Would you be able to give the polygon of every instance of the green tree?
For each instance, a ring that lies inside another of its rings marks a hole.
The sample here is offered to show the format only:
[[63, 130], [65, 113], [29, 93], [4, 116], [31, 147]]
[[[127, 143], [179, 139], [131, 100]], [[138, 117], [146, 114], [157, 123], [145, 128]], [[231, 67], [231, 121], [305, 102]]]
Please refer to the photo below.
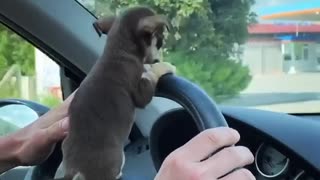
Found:
[[[108, 6], [112, 9], [124, 8], [137, 5], [146, 5], [151, 7], [160, 13], [167, 15], [171, 20], [174, 30], [166, 45], [171, 50], [181, 50], [194, 51], [200, 48], [205, 48], [210, 49], [210, 56], [214, 55], [218, 57], [224, 56], [225, 57], [232, 55], [235, 43], [239, 44], [243, 44], [247, 38], [248, 34], [247, 29], [248, 25], [255, 22], [256, 14], [250, 11], [250, 7], [254, 4], [254, 0], [230, 0], [226, 1], [216, 0], [186, 0], [182, 1], [170, 0], [115, 0]], [[103, 1], [107, 0], [97, 0], [97, 2]]]
[[256, 22], [256, 14], [250, 11], [251, 6], [255, 3], [254, 0], [186, 0], [182, 1], [170, 0], [115, 0], [111, 1], [105, 0], [96, 0], [96, 5], [103, 4], [103, 7], [96, 7], [96, 12], [98, 16], [106, 14], [101, 12], [109, 12], [114, 13], [118, 10], [124, 8], [137, 5], [144, 5], [154, 8], [158, 13], [165, 14], [170, 20], [174, 28], [167, 39], [164, 50], [166, 60], [174, 63], [177, 67], [179, 74], [195, 82], [204, 88], [212, 97], [222, 100], [226, 97], [231, 97], [237, 94], [247, 86], [251, 79], [248, 68], [242, 66], [240, 62], [236, 59], [232, 59], [238, 50], [235, 45], [239, 45], [244, 44], [248, 36], [247, 26]]
[[35, 71], [35, 50], [33, 46], [18, 35], [2, 25], [0, 25], [0, 79], [1, 79], [10, 66], [14, 64], [18, 64], [20, 66], [22, 73], [22, 75], [34, 75]]
[[232, 97], [244, 89], [251, 80], [251, 76], [249, 76], [249, 70], [247, 67], [243, 67], [239, 62], [230, 60], [222, 59], [216, 59], [213, 61], [209, 58], [208, 58], [206, 53], [202, 53], [200, 52], [187, 55], [182, 52], [177, 51], [172, 53], [166, 57], [166, 60], [171, 62], [177, 66], [177, 73], [182, 76], [201, 86], [206, 92], [218, 102], [223, 101]]

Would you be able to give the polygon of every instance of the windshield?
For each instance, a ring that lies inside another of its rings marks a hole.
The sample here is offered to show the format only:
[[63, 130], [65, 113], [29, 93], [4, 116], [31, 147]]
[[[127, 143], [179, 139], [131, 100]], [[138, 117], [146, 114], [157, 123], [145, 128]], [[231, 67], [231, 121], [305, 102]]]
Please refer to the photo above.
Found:
[[289, 113], [311, 113], [320, 112], [320, 1], [316, 0], [256, 0], [231, 0], [227, 1], [217, 0], [187, 0], [183, 1], [169, 0], [119, 0], [115, 1], [103, 0], [79, 0], [84, 6], [98, 17], [111, 15], [124, 8], [138, 4], [150, 6], [158, 12], [167, 15], [171, 20], [174, 29], [166, 41], [163, 53], [165, 61], [169, 61], [177, 66], [178, 74], [194, 82], [200, 86], [213, 98], [220, 104], [227, 105], [245, 106], [249, 107]]

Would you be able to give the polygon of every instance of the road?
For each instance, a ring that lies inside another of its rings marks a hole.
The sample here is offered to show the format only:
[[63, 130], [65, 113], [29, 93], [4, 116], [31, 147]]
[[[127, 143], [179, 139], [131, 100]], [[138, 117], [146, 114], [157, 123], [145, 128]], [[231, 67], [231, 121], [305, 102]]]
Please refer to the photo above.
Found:
[[315, 92], [319, 92], [320, 94], [320, 73], [302, 73], [298, 74], [294, 74], [290, 75], [286, 74], [262, 75], [257, 75], [252, 78], [252, 80], [249, 85], [245, 90], [241, 92], [242, 94], [261, 93], [295, 93], [310, 92], [314, 93]]
[[296, 102], [300, 102], [316, 100], [320, 100], [320, 92], [318, 93], [310, 93], [307, 92], [303, 93], [260, 93], [244, 94], [240, 94], [239, 96], [227, 101], [223, 102], [223, 104], [227, 105], [248, 106], [269, 105], [276, 104], [291, 103]]
[[308, 101], [292, 103], [286, 103], [270, 105], [255, 106], [254, 108], [264, 110], [279, 112], [292, 113], [300, 113], [304, 114], [309, 113], [319, 113], [320, 111], [320, 101], [316, 100], [318, 101]]
[[249, 86], [236, 97], [230, 100], [224, 102], [221, 104], [228, 105], [247, 106], [261, 109], [265, 109], [274, 111], [287, 112], [320, 112], [320, 73], [302, 73], [300, 74], [288, 75], [284, 74], [268, 75], [262, 75], [254, 76]]

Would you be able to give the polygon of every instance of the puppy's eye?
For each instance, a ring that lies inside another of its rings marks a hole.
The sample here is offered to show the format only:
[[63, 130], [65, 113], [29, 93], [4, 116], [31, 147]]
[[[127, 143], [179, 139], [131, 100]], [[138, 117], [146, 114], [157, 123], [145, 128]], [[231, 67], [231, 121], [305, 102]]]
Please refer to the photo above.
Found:
[[151, 45], [152, 38], [152, 34], [150, 33], [145, 32], [145, 33], [142, 34], [142, 37], [146, 44], [149, 46]]
[[143, 35], [144, 39], [145, 38], [151, 39], [152, 35], [152, 33], [146, 32], [144, 32]]
[[160, 49], [161, 48], [163, 44], [163, 40], [162, 39], [158, 39], [156, 45], [157, 49]]

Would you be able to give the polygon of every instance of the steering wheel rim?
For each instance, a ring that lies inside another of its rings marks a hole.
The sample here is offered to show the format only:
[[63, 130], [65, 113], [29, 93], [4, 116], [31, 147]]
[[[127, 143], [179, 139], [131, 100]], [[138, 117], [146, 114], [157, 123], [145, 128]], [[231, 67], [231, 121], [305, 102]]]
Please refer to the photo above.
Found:
[[[228, 126], [227, 122], [219, 109], [216, 104], [200, 87], [184, 78], [177, 76], [173, 74], [168, 74], [161, 77], [158, 83], [156, 92], [156, 96], [161, 97], [167, 98], [177, 102], [179, 104], [191, 115], [197, 127], [201, 131], [211, 128], [224, 126]], [[54, 176], [53, 172], [57, 172], [56, 171], [62, 159], [61, 147], [59, 143], [55, 149], [52, 155], [43, 163], [35, 167], [31, 176], [31, 180], [42, 180], [48, 178], [53, 178]], [[121, 179], [130, 179], [130, 177], [126, 177], [124, 173], [124, 177]]]
[[228, 126], [227, 122], [216, 104], [213, 99], [209, 97], [205, 91], [195, 84], [182, 77], [171, 74], [167, 74], [162, 77], [159, 81], [157, 88], [156, 96], [167, 98], [172, 100], [176, 102], [182, 106], [194, 119], [198, 129], [201, 131], [212, 128], [217, 127]]
[[[158, 96], [170, 99], [176, 102], [182, 106], [182, 108], [178, 108], [167, 112], [160, 117], [170, 116], [179, 114], [183, 113], [187, 113], [191, 118], [196, 126], [198, 131], [202, 131], [208, 129], [218, 127], [229, 127], [225, 119], [214, 100], [207, 95], [207, 93], [198, 86], [184, 78], [178, 76], [172, 75], [166, 75], [158, 82], [158, 91], [157, 96]], [[164, 160], [163, 154], [158, 152], [159, 145], [157, 141], [159, 129], [158, 126], [168, 125], [168, 121], [166, 122], [156, 122], [152, 128], [150, 136], [150, 151], [153, 163], [157, 171], [159, 170]]]

